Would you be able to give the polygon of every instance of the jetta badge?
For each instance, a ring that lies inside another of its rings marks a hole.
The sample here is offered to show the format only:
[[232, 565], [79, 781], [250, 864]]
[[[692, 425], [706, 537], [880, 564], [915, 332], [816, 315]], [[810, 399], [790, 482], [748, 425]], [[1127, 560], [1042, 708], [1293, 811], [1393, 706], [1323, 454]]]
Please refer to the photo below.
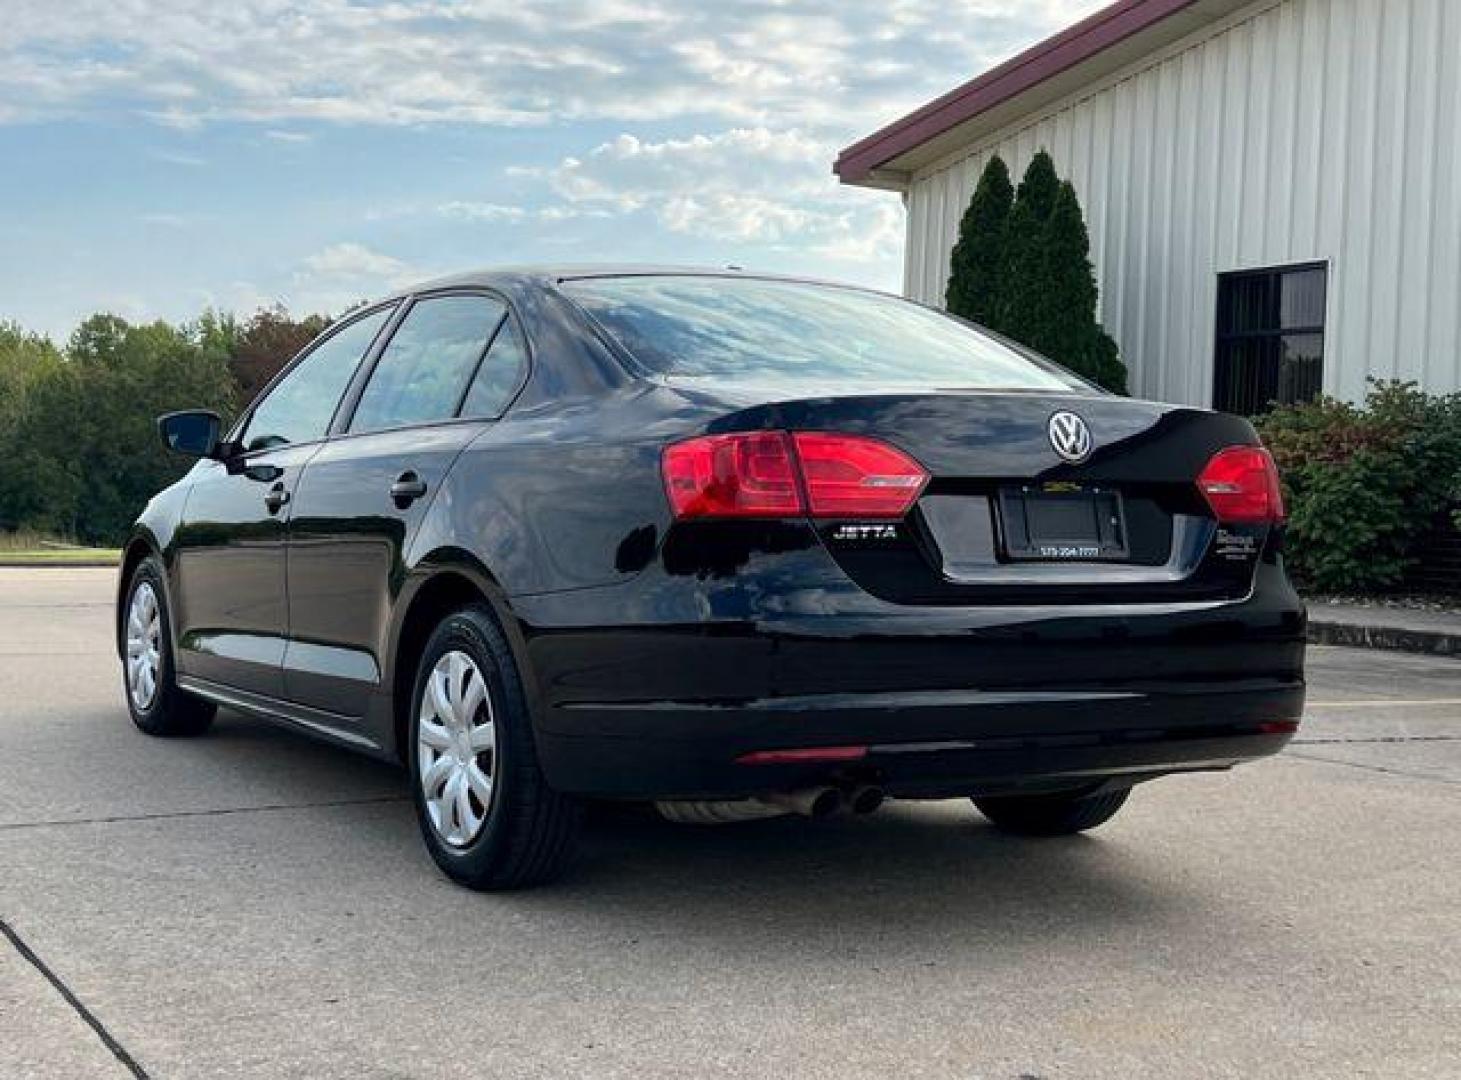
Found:
[[1068, 411], [1058, 411], [1050, 416], [1047, 426], [1047, 434], [1053, 449], [1065, 461], [1075, 463], [1085, 460], [1093, 450], [1093, 440], [1089, 427], [1079, 415]]

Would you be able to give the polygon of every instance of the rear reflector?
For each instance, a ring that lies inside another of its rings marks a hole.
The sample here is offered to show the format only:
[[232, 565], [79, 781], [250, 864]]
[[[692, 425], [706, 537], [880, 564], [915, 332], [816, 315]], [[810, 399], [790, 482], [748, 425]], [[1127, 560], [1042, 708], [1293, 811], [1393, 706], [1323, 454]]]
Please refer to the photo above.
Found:
[[1297, 732], [1300, 725], [1298, 721], [1273, 721], [1259, 724], [1257, 729], [1264, 734], [1291, 734]]
[[837, 747], [805, 748], [755, 751], [745, 754], [735, 759], [736, 763], [744, 765], [799, 764], [854, 761], [864, 758], [867, 753], [867, 746], [841, 746]]
[[1261, 447], [1240, 446], [1226, 448], [1214, 455], [1201, 472], [1197, 483], [1217, 519], [1223, 523], [1275, 523], [1284, 520], [1285, 514], [1277, 469], [1268, 451]]
[[663, 459], [664, 484], [676, 518], [812, 516], [818, 518], [897, 519], [908, 512], [929, 480], [928, 473], [912, 458], [884, 442], [866, 437], [819, 432], [785, 432], [763, 431], [700, 437], [666, 447]]

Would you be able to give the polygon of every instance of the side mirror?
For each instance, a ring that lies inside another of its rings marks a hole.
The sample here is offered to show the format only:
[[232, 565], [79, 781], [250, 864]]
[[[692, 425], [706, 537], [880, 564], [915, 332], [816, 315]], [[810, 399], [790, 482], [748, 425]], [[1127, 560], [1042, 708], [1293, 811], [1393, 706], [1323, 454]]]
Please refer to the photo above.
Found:
[[202, 410], [192, 410], [169, 413], [158, 418], [158, 427], [163, 443], [170, 450], [190, 456], [215, 459], [221, 457], [221, 418], [214, 412]]

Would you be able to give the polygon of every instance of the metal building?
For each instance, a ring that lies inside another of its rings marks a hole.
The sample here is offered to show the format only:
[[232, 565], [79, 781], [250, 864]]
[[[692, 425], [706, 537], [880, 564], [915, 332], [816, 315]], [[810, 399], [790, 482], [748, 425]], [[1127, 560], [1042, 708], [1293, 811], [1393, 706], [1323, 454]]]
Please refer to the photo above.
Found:
[[1436, 392], [1461, 389], [1461, 0], [1123, 0], [842, 151], [834, 167], [842, 182], [903, 192], [907, 211], [904, 291], [913, 298], [941, 305], [959, 219], [991, 154], [1003, 155], [1017, 182], [1031, 156], [1042, 146], [1077, 189], [1086, 213], [1100, 286], [1102, 320], [1121, 347], [1135, 395], [1247, 412], [1270, 400], [1295, 400], [1319, 391], [1351, 399], [1363, 396], [1367, 376], [1413, 380]]

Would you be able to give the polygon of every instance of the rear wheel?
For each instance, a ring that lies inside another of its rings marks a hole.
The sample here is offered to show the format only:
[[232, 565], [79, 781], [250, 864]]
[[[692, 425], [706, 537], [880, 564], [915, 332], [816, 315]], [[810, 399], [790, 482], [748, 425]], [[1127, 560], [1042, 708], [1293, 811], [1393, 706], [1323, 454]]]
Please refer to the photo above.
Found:
[[129, 711], [135, 725], [147, 734], [163, 737], [183, 737], [201, 734], [210, 727], [216, 711], [215, 706], [183, 691], [177, 686], [171, 646], [171, 629], [161, 566], [155, 556], [149, 556], [139, 564], [130, 582], [123, 612], [124, 684]]
[[410, 709], [409, 752], [413, 794], [423, 838], [435, 862], [452, 879], [471, 888], [486, 890], [518, 888], [542, 883], [560, 874], [572, 857], [579, 826], [580, 806], [549, 787], [537, 761], [526, 700], [510, 649], [490, 609], [475, 605], [446, 617], [429, 639], [419, 665]]
[[1130, 794], [1129, 787], [1099, 794], [1065, 793], [1023, 796], [972, 797], [972, 801], [982, 814], [1001, 830], [1019, 835], [1034, 836], [1052, 836], [1069, 835], [1089, 830], [1105, 823], [1121, 809]]

